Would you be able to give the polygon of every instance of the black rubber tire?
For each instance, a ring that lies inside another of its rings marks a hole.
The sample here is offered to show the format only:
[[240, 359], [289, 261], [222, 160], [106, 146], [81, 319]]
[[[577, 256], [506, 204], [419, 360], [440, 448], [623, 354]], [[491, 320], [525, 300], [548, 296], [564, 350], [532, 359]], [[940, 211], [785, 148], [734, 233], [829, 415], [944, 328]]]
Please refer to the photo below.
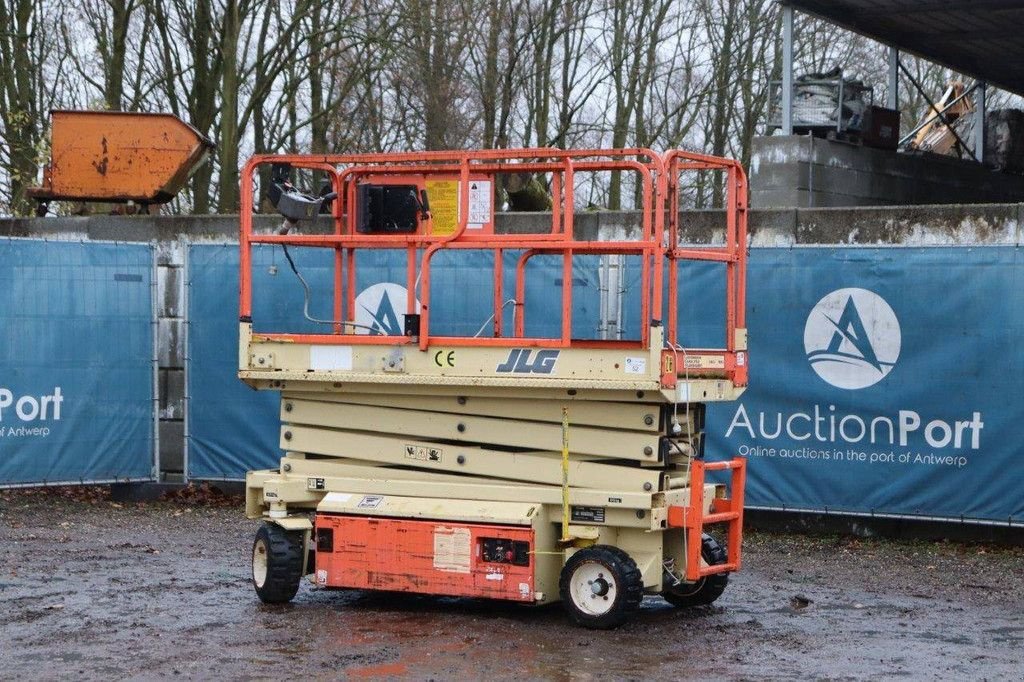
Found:
[[[627, 553], [618, 548], [605, 545], [596, 545], [578, 551], [571, 556], [561, 571], [559, 585], [559, 592], [564, 607], [571, 621], [577, 625], [592, 629], [611, 629], [620, 626], [638, 610], [643, 596], [643, 588], [642, 575], [635, 562]], [[597, 563], [608, 571], [618, 588], [613, 596], [613, 603], [608, 611], [599, 615], [587, 613], [579, 608], [573, 601], [570, 586], [573, 575], [579, 567], [588, 563]]]
[[[703, 577], [695, 583], [683, 583], [676, 587], [669, 587], [662, 594], [666, 601], [677, 607], [691, 607], [711, 604], [721, 596], [728, 583], [728, 573], [720, 573]], [[705, 533], [702, 537], [701, 553], [704, 561], [709, 565], [719, 565], [727, 562], [727, 554], [725, 550], [712, 536]]]
[[[253, 559], [252, 584], [258, 596], [264, 603], [277, 604], [289, 602], [297, 593], [301, 577], [303, 562], [303, 534], [299, 532], [288, 532], [276, 524], [264, 523], [256, 533], [253, 546]], [[265, 553], [266, 571], [261, 584], [257, 578], [257, 552]]]

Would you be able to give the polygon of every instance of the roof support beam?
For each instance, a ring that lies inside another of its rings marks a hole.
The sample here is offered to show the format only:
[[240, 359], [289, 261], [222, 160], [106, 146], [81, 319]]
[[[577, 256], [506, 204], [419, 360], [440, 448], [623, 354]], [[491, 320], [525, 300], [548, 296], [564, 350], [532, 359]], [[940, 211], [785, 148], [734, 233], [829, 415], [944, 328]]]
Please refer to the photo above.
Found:
[[782, 135], [793, 135], [793, 96], [794, 18], [794, 9], [789, 3], [782, 5], [783, 51], [781, 104], [782, 108]]
[[898, 96], [900, 54], [898, 49], [894, 47], [888, 47], [888, 79], [887, 108], [895, 110], [899, 110], [899, 94]]
[[979, 82], [975, 90], [975, 100], [974, 141], [975, 147], [974, 156], [979, 162], [984, 163], [986, 115], [986, 82]]

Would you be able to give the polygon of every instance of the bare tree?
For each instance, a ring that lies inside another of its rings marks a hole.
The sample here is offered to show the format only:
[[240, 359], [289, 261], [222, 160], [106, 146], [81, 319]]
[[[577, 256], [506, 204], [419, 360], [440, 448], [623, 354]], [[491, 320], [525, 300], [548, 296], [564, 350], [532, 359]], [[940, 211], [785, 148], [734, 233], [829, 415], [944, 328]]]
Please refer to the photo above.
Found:
[[62, 86], [46, 70], [47, 65], [62, 68], [63, 58], [55, 48], [53, 33], [54, 17], [48, 12], [43, 0], [8, 0], [0, 4], [0, 141], [0, 167], [5, 178], [7, 207], [13, 214], [25, 214], [31, 210], [31, 204], [26, 195], [26, 189], [36, 181], [40, 160], [44, 152], [44, 135], [47, 113], [54, 105]]
[[[665, 38], [664, 31], [669, 10], [673, 4], [671, 0], [611, 0], [612, 26], [611, 40], [607, 52], [609, 57], [611, 82], [614, 100], [611, 141], [612, 148], [626, 147], [632, 133], [635, 144], [640, 144], [637, 133], [646, 139], [645, 114], [650, 90], [657, 72], [659, 51]], [[621, 172], [615, 171], [610, 174], [608, 197], [608, 208], [616, 210], [621, 208]]]

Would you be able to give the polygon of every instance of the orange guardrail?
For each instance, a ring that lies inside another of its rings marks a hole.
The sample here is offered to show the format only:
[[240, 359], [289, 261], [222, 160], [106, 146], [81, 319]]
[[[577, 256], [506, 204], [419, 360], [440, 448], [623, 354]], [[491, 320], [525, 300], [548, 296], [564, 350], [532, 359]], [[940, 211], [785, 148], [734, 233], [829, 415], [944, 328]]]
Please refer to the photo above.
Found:
[[[727, 461], [709, 462], [694, 459], [690, 465], [690, 502], [688, 506], [669, 506], [668, 511], [668, 526], [686, 528], [686, 563], [685, 576], [687, 581], [695, 581], [705, 576], [720, 573], [737, 571], [741, 564], [743, 509], [746, 474], [746, 458], [737, 457]], [[705, 525], [727, 524], [726, 563], [701, 566], [702, 537]], [[706, 471], [731, 470], [729, 497], [717, 497], [712, 500], [710, 513], [705, 513], [704, 485]]]
[[[318, 344], [365, 344], [418, 345], [423, 351], [434, 343], [448, 346], [587, 347], [650, 347], [650, 327], [662, 325], [667, 310], [665, 359], [676, 354], [678, 347], [678, 271], [680, 261], [722, 262], [726, 269], [725, 348], [698, 350], [723, 357], [714, 368], [689, 367], [688, 374], [725, 376], [738, 385], [746, 385], [746, 351], [736, 349], [736, 329], [744, 327], [746, 234], [746, 177], [736, 161], [678, 151], [661, 154], [642, 148], [610, 150], [527, 149], [332, 155], [256, 155], [249, 160], [241, 172], [240, 263], [240, 314], [242, 321], [252, 321], [252, 248], [259, 243], [334, 249], [333, 324], [329, 333], [305, 334], [283, 332], [259, 333], [261, 339]], [[357, 231], [357, 189], [361, 183], [406, 178], [421, 184], [442, 177], [468, 188], [471, 180], [488, 179], [507, 173], [541, 173], [548, 177], [553, 201], [549, 231], [526, 234], [499, 234], [469, 229], [469, 191], [458, 192], [458, 225], [448, 234], [435, 233], [430, 215], [421, 228], [409, 234], [364, 234]], [[640, 338], [636, 340], [573, 340], [572, 335], [572, 260], [575, 255], [628, 254], [641, 257]], [[493, 331], [490, 336], [458, 337], [434, 335], [431, 330], [431, 266], [439, 250], [484, 249], [494, 253]], [[254, 180], [260, 166], [280, 164], [325, 173], [337, 197], [331, 205], [332, 230], [327, 234], [255, 234], [253, 228]], [[407, 314], [415, 312], [417, 284], [420, 304], [419, 336], [347, 334], [343, 321], [354, 316], [356, 292], [356, 251], [362, 249], [404, 249], [407, 253]], [[574, 189], [579, 173], [633, 173], [637, 178], [641, 232], [638, 239], [611, 241], [577, 240], [574, 235]], [[725, 173], [725, 244], [699, 247], [678, 247], [680, 173], [717, 171]], [[524, 320], [525, 269], [531, 258], [540, 255], [562, 255], [561, 329], [558, 338], [526, 338]], [[516, 315], [511, 338], [503, 336], [504, 281], [503, 256], [506, 250], [524, 251], [516, 264]], [[675, 371], [671, 371], [667, 385], [675, 386]]]

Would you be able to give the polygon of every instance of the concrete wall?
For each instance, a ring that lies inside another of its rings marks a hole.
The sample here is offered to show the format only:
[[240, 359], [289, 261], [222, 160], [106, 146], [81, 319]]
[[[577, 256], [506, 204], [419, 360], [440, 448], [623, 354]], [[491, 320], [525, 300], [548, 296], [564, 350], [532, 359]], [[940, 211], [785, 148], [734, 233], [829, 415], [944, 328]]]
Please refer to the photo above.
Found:
[[[184, 341], [186, 332], [184, 268], [188, 242], [234, 242], [237, 237], [237, 216], [164, 217], [160, 216], [95, 216], [0, 220], [0, 236], [154, 242], [158, 259], [160, 394], [160, 440], [162, 468], [169, 481], [181, 476], [183, 455], [185, 402]], [[954, 245], [1021, 244], [1024, 204], [932, 206], [752, 210], [749, 218], [750, 244], [755, 247], [846, 244], [851, 245]], [[589, 212], [576, 215], [576, 236], [581, 239], [629, 238], [639, 231], [639, 215], [628, 212]], [[718, 243], [723, 240], [722, 211], [683, 211], [680, 216], [680, 241], [694, 244]], [[499, 214], [496, 225], [500, 232], [536, 232], [550, 223], [548, 214]], [[279, 225], [279, 218], [257, 218], [257, 230], [270, 230]], [[322, 232], [327, 225], [321, 224], [313, 229]]]
[[808, 136], [774, 136], [754, 138], [750, 168], [751, 205], [756, 208], [781, 207], [818, 207], [1015, 202], [1024, 200], [1024, 177], [994, 171], [974, 162], [930, 154], [905, 154]]

